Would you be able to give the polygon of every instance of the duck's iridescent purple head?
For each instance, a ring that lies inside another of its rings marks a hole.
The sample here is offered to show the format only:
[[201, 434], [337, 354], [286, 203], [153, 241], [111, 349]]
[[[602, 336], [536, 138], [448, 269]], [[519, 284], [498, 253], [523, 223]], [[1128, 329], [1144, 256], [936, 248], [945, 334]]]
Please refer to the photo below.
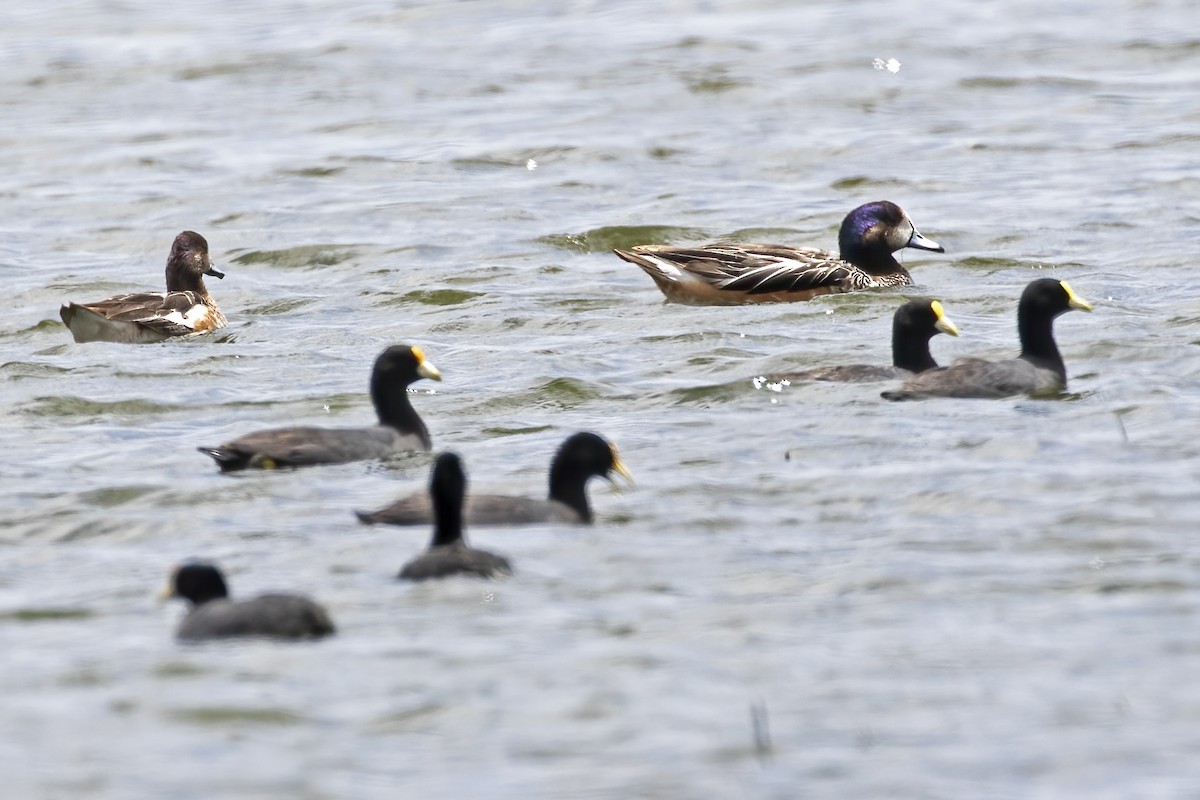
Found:
[[941, 245], [919, 233], [909, 218], [899, 206], [889, 201], [878, 201], [858, 206], [844, 218], [839, 233], [839, 251], [842, 259], [870, 271], [896, 262], [890, 254], [905, 247], [942, 253], [946, 252]]

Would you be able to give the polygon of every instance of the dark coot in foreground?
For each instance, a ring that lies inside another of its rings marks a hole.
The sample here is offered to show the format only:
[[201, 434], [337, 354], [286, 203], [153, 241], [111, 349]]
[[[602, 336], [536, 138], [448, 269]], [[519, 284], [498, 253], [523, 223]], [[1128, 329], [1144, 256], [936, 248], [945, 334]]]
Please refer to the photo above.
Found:
[[466, 488], [466, 481], [460, 458], [455, 453], [442, 453], [435, 461], [430, 482], [430, 492], [434, 515], [434, 532], [430, 546], [424, 553], [406, 564], [397, 576], [401, 579], [419, 581], [462, 574], [491, 578], [512, 574], [511, 566], [507, 558], [485, 551], [469, 547], [464, 539], [462, 521], [463, 504]]
[[217, 567], [206, 563], [190, 562], [178, 566], [172, 573], [164, 594], [168, 597], [183, 598], [191, 604], [191, 609], [178, 628], [177, 637], [182, 640], [198, 640], [222, 638], [259, 636], [286, 639], [305, 639], [323, 637], [334, 633], [335, 629], [326, 609], [308, 598], [292, 594], [266, 594], [244, 601], [231, 600], [222, 574]]

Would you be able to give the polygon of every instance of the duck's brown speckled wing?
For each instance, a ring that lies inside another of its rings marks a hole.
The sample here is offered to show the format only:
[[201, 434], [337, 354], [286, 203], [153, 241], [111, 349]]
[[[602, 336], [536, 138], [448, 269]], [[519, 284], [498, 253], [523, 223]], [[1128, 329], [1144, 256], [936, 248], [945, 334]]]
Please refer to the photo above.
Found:
[[202, 301], [199, 295], [192, 292], [171, 292], [169, 293], [137, 293], [118, 296], [94, 303], [85, 303], [79, 304], [111, 320], [138, 322], [154, 316], [165, 316], [175, 312], [183, 314]]
[[861, 271], [827, 251], [815, 248], [799, 248], [776, 245], [720, 243], [699, 248], [634, 248], [668, 261], [723, 290], [753, 295], [780, 292], [799, 292], [844, 285], [856, 275], [867, 277]]
[[[164, 293], [137, 293], [118, 296], [94, 303], [80, 303], [75, 305], [100, 316], [110, 322], [138, 324], [167, 336], [181, 336], [208, 329], [197, 325], [199, 317], [209, 314], [209, 306], [205, 305], [200, 294], [188, 291]], [[196, 315], [193, 310], [199, 307], [205, 315]]]

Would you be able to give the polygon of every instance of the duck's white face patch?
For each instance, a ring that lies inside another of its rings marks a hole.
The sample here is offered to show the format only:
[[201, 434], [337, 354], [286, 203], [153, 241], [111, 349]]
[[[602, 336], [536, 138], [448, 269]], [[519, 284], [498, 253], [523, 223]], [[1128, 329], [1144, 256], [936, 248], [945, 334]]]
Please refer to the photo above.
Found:
[[888, 230], [886, 240], [889, 247], [893, 252], [907, 247], [912, 238], [915, 229], [911, 221], [906, 218], [897, 226]]

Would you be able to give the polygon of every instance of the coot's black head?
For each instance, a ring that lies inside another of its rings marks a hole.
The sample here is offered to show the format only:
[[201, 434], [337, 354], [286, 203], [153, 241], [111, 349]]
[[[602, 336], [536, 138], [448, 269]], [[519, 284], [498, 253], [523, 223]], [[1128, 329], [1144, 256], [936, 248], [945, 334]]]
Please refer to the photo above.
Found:
[[863, 267], [869, 267], [884, 260], [891, 261], [891, 253], [906, 247], [937, 252], [946, 252], [941, 245], [919, 233], [910, 219], [898, 205], [889, 201], [878, 201], [858, 206], [844, 218], [839, 233], [839, 251], [842, 259]]
[[370, 381], [370, 394], [381, 424], [394, 428], [402, 433], [416, 435], [420, 440], [422, 449], [428, 450], [431, 446], [431, 438], [425, 425], [411, 405], [408, 394], [408, 387], [422, 377], [438, 381], [442, 379], [440, 371], [428, 360], [420, 346], [396, 345], [387, 348], [376, 358]]
[[621, 460], [616, 446], [598, 435], [590, 432], [581, 432], [573, 435], [564, 442], [554, 457], [551, 467], [552, 481], [556, 474], [565, 475], [572, 475], [584, 481], [591, 477], [596, 476], [612, 479], [612, 473], [618, 473], [628, 481], [633, 482], [632, 475]]
[[209, 601], [228, 597], [228, 591], [223, 575], [215, 565], [197, 562], [188, 562], [177, 567], [173, 570], [168, 588], [169, 596], [184, 598], [197, 607]]
[[939, 300], [918, 299], [907, 302], [898, 308], [894, 316], [894, 325], [896, 329], [905, 331], [914, 336], [923, 336], [926, 340], [939, 333], [946, 333], [952, 336], [958, 336], [959, 332], [955, 324], [945, 315], [943, 305]]
[[427, 378], [438, 381], [443, 380], [440, 371], [428, 360], [420, 347], [405, 345], [393, 345], [384, 350], [376, 359], [373, 371], [373, 382], [382, 381], [392, 385], [399, 384], [406, 386], [422, 378]]
[[1017, 316], [1018, 333], [1022, 348], [1021, 357], [1038, 365], [1058, 372], [1061, 380], [1065, 384], [1066, 369], [1052, 331], [1055, 318], [1069, 310], [1075, 309], [1091, 311], [1092, 305], [1074, 293], [1066, 281], [1045, 278], [1032, 281], [1025, 288], [1018, 303]]
[[1091, 304], [1074, 293], [1066, 281], [1061, 281], [1050, 278], [1035, 279], [1027, 285], [1020, 299], [1018, 308], [1021, 316], [1031, 315], [1042, 318], [1052, 318], [1073, 309], [1089, 311], [1093, 308]]

